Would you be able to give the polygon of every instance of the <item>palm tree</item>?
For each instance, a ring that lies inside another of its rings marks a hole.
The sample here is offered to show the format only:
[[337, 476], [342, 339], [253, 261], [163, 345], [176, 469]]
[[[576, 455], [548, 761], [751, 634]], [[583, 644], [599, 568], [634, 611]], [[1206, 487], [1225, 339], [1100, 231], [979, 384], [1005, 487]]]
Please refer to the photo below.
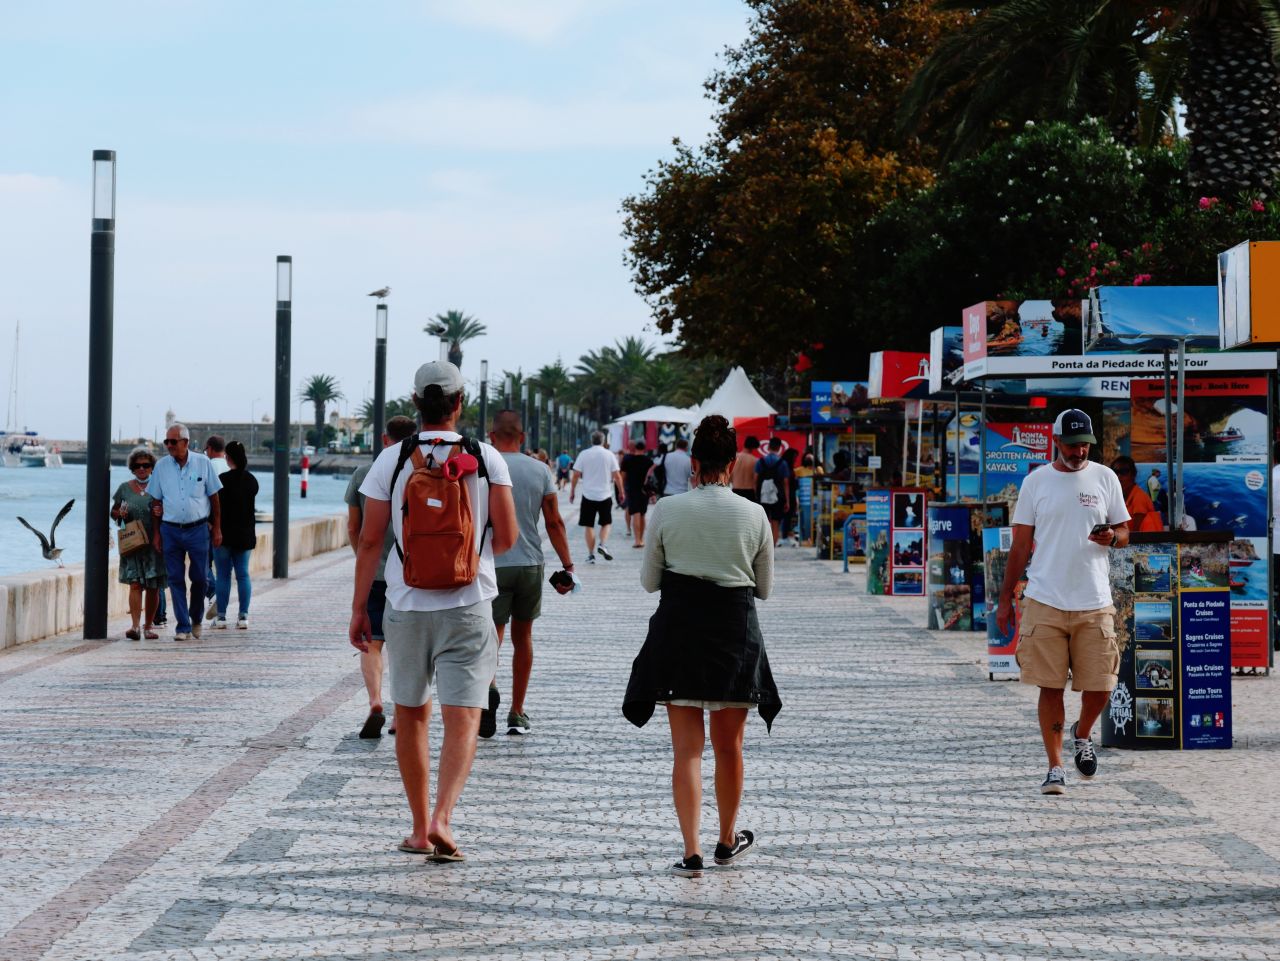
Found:
[[325, 417], [325, 412], [327, 404], [344, 396], [338, 387], [337, 379], [330, 375], [318, 374], [310, 377], [305, 383], [299, 394], [299, 398], [313, 403], [315, 411], [315, 429], [318, 440], [322, 440], [324, 435]]
[[439, 339], [448, 341], [448, 360], [460, 369], [463, 357], [462, 346], [466, 341], [482, 336], [487, 332], [484, 324], [458, 310], [450, 310], [442, 314], [439, 314], [424, 327], [424, 331]]
[[1186, 108], [1192, 182], [1200, 193], [1224, 197], [1271, 191], [1280, 168], [1280, 76], [1275, 54], [1280, 50], [1280, 0], [1174, 0], [1166, 5], [1125, 0], [936, 0], [938, 8], [974, 11], [976, 15], [942, 42], [918, 72], [904, 98], [900, 120], [903, 132], [933, 130], [951, 158], [973, 153], [1029, 120], [1079, 120], [1088, 115], [1104, 118], [1120, 140], [1150, 145], [1175, 134], [1174, 105], [1179, 99]]
[[[384, 424], [393, 417], [401, 415], [408, 416], [416, 420], [417, 412], [410, 395], [406, 395], [402, 397], [387, 400], [384, 406]], [[374, 402], [372, 398], [364, 400], [356, 414], [361, 420], [363, 424], [372, 424], [374, 419]]]

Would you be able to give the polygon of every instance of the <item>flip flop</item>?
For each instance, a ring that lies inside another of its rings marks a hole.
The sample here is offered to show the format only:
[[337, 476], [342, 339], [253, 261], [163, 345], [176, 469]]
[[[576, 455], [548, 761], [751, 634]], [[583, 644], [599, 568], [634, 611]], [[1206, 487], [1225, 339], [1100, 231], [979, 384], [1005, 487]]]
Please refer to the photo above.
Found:
[[385, 715], [380, 711], [371, 711], [358, 734], [361, 739], [376, 739], [381, 737], [381, 732], [385, 722]]
[[436, 848], [432, 847], [421, 848], [413, 846], [409, 843], [408, 838], [399, 843], [398, 848], [400, 852], [412, 854], [421, 854], [431, 856], [436, 853]]
[[136, 629], [130, 629], [125, 632], [125, 636], [128, 640], [135, 641], [139, 641], [141, 636]]
[[434, 863], [452, 863], [465, 861], [465, 857], [456, 845], [448, 849], [438, 838], [428, 835], [428, 840], [432, 842], [435, 846], [434, 852], [427, 858]]

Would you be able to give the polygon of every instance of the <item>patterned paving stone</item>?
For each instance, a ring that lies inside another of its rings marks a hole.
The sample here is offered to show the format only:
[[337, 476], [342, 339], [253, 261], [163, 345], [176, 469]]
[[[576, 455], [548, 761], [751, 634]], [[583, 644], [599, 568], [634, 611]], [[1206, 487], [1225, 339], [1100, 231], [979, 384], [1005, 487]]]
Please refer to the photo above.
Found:
[[[294, 579], [257, 589], [252, 632], [210, 632], [202, 642], [88, 643], [66, 636], [0, 656], [0, 959], [12, 961], [272, 959], [755, 958], [1029, 959], [1280, 958], [1280, 852], [1270, 800], [1280, 782], [1280, 731], [1270, 678], [1236, 679], [1236, 751], [1186, 754], [1100, 751], [1101, 776], [1055, 800], [1037, 794], [1042, 765], [1034, 725], [1034, 690], [986, 680], [983, 641], [975, 635], [927, 633], [919, 600], [865, 597], [863, 575], [781, 551], [777, 593], [760, 611], [785, 706], [770, 736], [756, 716], [748, 728], [743, 825], [758, 831], [761, 849], [740, 866], [690, 881], [665, 874], [681, 845], [670, 801], [668, 732], [661, 716], [639, 731], [620, 717], [621, 692], [656, 599], [637, 588], [639, 552], [626, 549], [616, 531], [616, 561], [583, 568], [584, 592], [568, 599], [549, 595], [536, 628], [531, 737], [483, 741], [455, 823], [468, 863], [441, 867], [393, 850], [408, 826], [394, 761], [394, 739], [359, 741], [364, 692], [344, 634], [353, 561], [341, 552], [294, 567]], [[703, 838], [709, 846], [716, 830], [708, 750]], [[509, 660], [499, 672], [506, 699]]]

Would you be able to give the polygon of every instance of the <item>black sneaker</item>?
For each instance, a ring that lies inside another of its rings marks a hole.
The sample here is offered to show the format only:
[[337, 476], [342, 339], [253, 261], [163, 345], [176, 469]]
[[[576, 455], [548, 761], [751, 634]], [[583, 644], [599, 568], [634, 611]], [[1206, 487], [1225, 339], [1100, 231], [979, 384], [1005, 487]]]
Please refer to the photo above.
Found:
[[609, 561], [613, 560], [613, 556], [604, 544], [600, 544], [597, 548], [598, 553], [606, 560]]
[[1074, 756], [1075, 767], [1083, 779], [1092, 779], [1097, 773], [1097, 761], [1095, 752], [1090, 739], [1074, 738], [1075, 751]]
[[1042, 783], [1040, 790], [1042, 794], [1051, 795], [1062, 795], [1066, 793], [1065, 776], [1065, 771], [1060, 767], [1056, 766], [1050, 769], [1045, 779]]
[[692, 855], [684, 858], [680, 861], [676, 862], [670, 869], [673, 874], [684, 877], [701, 877], [704, 870], [703, 858], [699, 855]]
[[160, 627], [167, 625], [167, 616], [159, 616], [153, 620], [153, 626]]
[[381, 737], [381, 732], [385, 722], [385, 716], [382, 711], [371, 711], [361, 729], [359, 735], [360, 739], [377, 739]]
[[496, 732], [496, 714], [501, 700], [499, 691], [496, 687], [490, 686], [489, 692], [488, 708], [483, 710], [480, 718], [479, 733], [480, 738], [492, 738]]
[[718, 865], [730, 865], [750, 853], [753, 848], [754, 842], [754, 833], [748, 830], [736, 832], [734, 845], [730, 847], [721, 843], [717, 843], [714, 856], [714, 862]]

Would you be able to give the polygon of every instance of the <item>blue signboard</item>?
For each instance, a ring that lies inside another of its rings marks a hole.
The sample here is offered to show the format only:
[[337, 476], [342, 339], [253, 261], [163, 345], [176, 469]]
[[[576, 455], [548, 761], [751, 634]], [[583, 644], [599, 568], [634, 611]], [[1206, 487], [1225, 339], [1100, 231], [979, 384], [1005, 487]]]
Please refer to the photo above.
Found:
[[867, 492], [865, 500], [867, 575], [868, 594], [887, 594], [890, 590], [889, 552], [892, 521], [892, 496], [889, 490], [872, 490]]
[[1230, 672], [1230, 619], [1231, 607], [1229, 591], [1189, 591], [1181, 593], [1182, 671], [1182, 737], [1184, 749], [1227, 748], [1231, 747]]
[[846, 380], [842, 381], [811, 382], [811, 405], [810, 414], [812, 425], [841, 425], [851, 423], [858, 412], [869, 405], [868, 384], [864, 381]]

